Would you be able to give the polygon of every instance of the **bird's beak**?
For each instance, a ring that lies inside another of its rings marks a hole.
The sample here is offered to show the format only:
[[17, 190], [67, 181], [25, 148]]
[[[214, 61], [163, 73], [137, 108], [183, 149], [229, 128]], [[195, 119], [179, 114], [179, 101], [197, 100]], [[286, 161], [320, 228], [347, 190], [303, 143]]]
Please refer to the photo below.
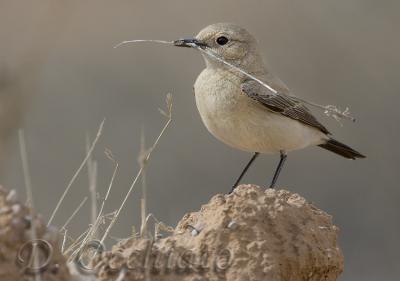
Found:
[[207, 47], [207, 44], [206, 44], [195, 38], [189, 38], [185, 39], [179, 39], [174, 41], [174, 46], [181, 47], [186, 47], [190, 48], [197, 47]]

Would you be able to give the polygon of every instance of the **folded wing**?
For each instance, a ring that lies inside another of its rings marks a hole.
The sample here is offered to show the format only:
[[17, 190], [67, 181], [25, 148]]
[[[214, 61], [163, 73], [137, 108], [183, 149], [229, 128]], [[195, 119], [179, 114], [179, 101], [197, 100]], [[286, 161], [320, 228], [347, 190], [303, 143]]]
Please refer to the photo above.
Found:
[[326, 134], [330, 134], [328, 130], [320, 123], [302, 103], [296, 100], [292, 97], [288, 95], [284, 94], [272, 94], [264, 87], [257, 82], [253, 80], [249, 80], [242, 83], [241, 88], [244, 93], [249, 97], [257, 101], [267, 108], [274, 112], [279, 113], [287, 117], [298, 121], [302, 123], [315, 128]]

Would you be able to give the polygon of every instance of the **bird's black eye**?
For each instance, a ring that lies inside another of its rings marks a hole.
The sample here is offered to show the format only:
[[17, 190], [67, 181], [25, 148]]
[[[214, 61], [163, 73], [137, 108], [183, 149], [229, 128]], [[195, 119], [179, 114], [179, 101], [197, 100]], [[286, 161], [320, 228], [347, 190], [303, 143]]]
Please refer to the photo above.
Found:
[[216, 41], [219, 45], [223, 45], [227, 44], [229, 40], [228, 38], [224, 36], [221, 36], [217, 38]]

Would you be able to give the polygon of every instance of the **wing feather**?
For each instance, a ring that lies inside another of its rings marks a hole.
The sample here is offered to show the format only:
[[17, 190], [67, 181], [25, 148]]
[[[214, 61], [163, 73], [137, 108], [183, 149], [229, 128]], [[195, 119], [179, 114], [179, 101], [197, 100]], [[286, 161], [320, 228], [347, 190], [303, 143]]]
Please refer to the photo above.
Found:
[[259, 102], [266, 107], [274, 112], [279, 113], [285, 116], [298, 121], [302, 123], [315, 128], [326, 134], [330, 134], [328, 130], [313, 116], [306, 106], [305, 106], [300, 102], [288, 95], [282, 94], [272, 94], [268, 92], [268, 90], [263, 87], [257, 81], [249, 80], [242, 83], [241, 88], [244, 93], [251, 98]]

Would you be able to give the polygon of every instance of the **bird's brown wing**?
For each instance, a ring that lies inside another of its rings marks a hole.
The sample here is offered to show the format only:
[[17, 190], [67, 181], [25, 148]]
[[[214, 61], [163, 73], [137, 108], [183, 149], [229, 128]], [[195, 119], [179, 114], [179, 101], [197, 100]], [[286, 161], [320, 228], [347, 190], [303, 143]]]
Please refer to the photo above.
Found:
[[285, 116], [298, 121], [302, 123], [315, 128], [326, 134], [330, 134], [328, 130], [320, 123], [302, 103], [296, 100], [288, 95], [282, 94], [275, 94], [269, 93], [267, 89], [254, 80], [248, 80], [241, 84], [241, 88], [244, 93], [249, 97], [261, 103], [261, 104], [274, 112], [279, 113]]

